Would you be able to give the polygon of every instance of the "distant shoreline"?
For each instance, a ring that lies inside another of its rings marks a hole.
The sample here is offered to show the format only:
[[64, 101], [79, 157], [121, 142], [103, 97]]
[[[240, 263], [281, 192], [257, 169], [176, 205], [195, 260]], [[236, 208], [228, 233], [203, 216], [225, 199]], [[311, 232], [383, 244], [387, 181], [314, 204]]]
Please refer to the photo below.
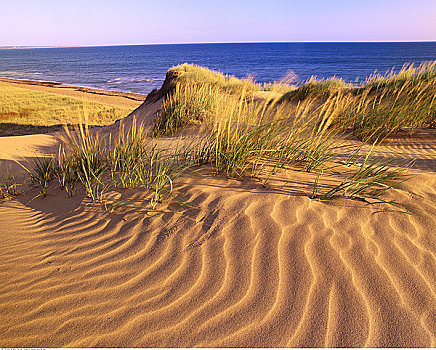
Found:
[[31, 49], [48, 48], [57, 48], [70, 47], [68, 46], [0, 46], [0, 49], [8, 50], [21, 49]]

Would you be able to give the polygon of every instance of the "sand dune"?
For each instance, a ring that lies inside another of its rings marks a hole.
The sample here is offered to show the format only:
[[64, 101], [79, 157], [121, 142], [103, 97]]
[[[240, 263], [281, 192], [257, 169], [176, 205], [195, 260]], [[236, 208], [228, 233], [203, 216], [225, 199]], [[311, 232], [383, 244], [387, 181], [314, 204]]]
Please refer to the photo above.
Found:
[[[308, 174], [290, 173], [292, 181], [283, 186], [262, 187], [250, 180], [239, 181], [211, 175], [208, 169], [179, 180], [178, 197], [192, 204], [189, 208], [170, 204], [168, 213], [152, 218], [138, 212], [110, 213], [91, 203], [83, 194], [70, 198], [60, 190], [51, 190], [45, 199], [35, 198], [32, 191], [16, 199], [0, 202], [0, 344], [4, 347], [385, 347], [436, 347], [436, 148], [434, 135], [421, 129], [415, 137], [397, 136], [376, 147], [375, 153], [407, 160], [416, 157], [413, 178], [387, 194], [387, 198], [401, 202], [412, 215], [402, 213], [394, 207], [374, 206], [344, 199], [325, 202], [310, 199], [313, 181]], [[37, 153], [56, 149], [56, 140], [51, 134], [0, 138], [1, 159], [20, 158], [25, 160]], [[151, 106], [135, 111], [140, 120], [150, 121], [160, 105], [157, 101]]]
[[[421, 171], [425, 171], [436, 172], [436, 129], [416, 129], [411, 136], [407, 131], [401, 131], [394, 135], [389, 136], [373, 150], [373, 155], [380, 155], [398, 161], [404, 165], [413, 160], [412, 168]], [[361, 142], [351, 137], [352, 138], [345, 141], [351, 144], [361, 145]], [[363, 150], [368, 151], [372, 148], [370, 144], [363, 145]]]
[[403, 203], [415, 215], [407, 215], [392, 209], [382, 210], [346, 200], [321, 202], [310, 199], [304, 189], [288, 194], [261, 188], [253, 183], [201, 175], [183, 179], [179, 192], [197, 206], [182, 214], [169, 213], [158, 219], [148, 218], [137, 213], [109, 214], [80, 196], [70, 199], [60, 191], [28, 203], [26, 198], [4, 202], [0, 205], [0, 316], [0, 345], [11, 347], [167, 347], [263, 347], [324, 347], [436, 346], [436, 173], [424, 172], [389, 195]]

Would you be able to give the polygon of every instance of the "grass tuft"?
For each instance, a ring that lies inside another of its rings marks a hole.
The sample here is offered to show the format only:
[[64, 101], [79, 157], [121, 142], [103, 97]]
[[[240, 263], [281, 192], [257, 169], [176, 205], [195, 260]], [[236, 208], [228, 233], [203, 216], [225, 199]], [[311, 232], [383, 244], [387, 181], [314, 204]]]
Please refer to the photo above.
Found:
[[30, 176], [33, 182], [39, 185], [40, 189], [40, 193], [43, 197], [47, 195], [47, 191], [49, 183], [53, 178], [55, 174], [54, 161], [52, 157], [37, 157], [33, 162], [33, 166], [31, 171]]
[[363, 162], [359, 166], [354, 165], [354, 160], [357, 154], [356, 152], [349, 160], [345, 166], [354, 168], [352, 173], [348, 176], [339, 184], [331, 188], [323, 194], [315, 195], [316, 191], [315, 188], [313, 197], [317, 197], [322, 200], [331, 199], [337, 196], [341, 195], [346, 198], [363, 200], [368, 202], [369, 199], [376, 200], [383, 203], [395, 205], [400, 205], [393, 201], [385, 201], [379, 197], [388, 190], [396, 186], [407, 179], [404, 169], [398, 170], [393, 167], [397, 164], [390, 159], [371, 157], [369, 152]]
[[15, 175], [11, 175], [4, 178], [0, 178], [0, 198], [1, 198], [5, 199], [14, 197], [19, 195], [19, 193], [17, 180]]

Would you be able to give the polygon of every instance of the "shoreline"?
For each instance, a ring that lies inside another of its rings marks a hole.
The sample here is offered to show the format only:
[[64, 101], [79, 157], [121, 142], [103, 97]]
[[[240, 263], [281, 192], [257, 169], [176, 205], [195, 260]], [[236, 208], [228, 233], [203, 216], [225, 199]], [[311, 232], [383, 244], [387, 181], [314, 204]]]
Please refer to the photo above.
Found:
[[338, 43], [352, 44], [359, 43], [374, 43], [378, 44], [393, 43], [435, 43], [436, 40], [405, 40], [407, 41], [399, 40], [371, 40], [355, 41], [351, 40], [337, 41], [311, 41], [302, 40], [298, 41], [235, 41], [213, 42], [170, 42], [148, 43], [110, 44], [112, 45], [103, 44], [101, 45], [92, 45], [52, 46], [0, 46], [0, 50], [9, 50], [32, 49], [51, 49], [74, 48], [114, 47], [135, 46], [151, 46], [174, 45], [191, 45], [224, 44], [274, 44], [276, 43], [281, 44], [310, 43], [308, 44]]
[[80, 92], [102, 95], [109, 96], [114, 96], [121, 97], [138, 101], [144, 101], [147, 95], [148, 94], [142, 94], [122, 91], [112, 90], [107, 90], [99, 89], [76, 85], [72, 85], [61, 83], [62, 82], [43, 81], [24, 79], [16, 79], [10, 78], [0, 77], [0, 82], [15, 84], [28, 85], [38, 86], [45, 87], [54, 88], [69, 89], [73, 89]]

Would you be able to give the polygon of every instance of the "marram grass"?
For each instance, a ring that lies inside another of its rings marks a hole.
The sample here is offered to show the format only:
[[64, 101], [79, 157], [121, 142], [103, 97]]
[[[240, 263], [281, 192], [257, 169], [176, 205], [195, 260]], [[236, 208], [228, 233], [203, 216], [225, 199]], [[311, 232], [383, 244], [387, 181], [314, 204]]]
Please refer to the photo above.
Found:
[[329, 112], [325, 114], [324, 120], [328, 127], [339, 129], [351, 128], [355, 136], [365, 142], [378, 142], [402, 129], [407, 129], [411, 134], [415, 128], [436, 128], [436, 66], [434, 61], [433, 63], [424, 63], [417, 67], [412, 65], [406, 66], [397, 74], [390, 73], [384, 76], [374, 76], [361, 86], [351, 89], [344, 89], [332, 92], [327, 100], [320, 108], [325, 108], [329, 104]]
[[137, 124], [135, 119], [132, 126], [127, 130], [121, 122], [118, 138], [104, 137], [95, 132], [90, 132], [86, 126], [79, 125], [80, 132], [73, 133], [67, 129], [57, 158], [54, 162], [57, 166], [56, 176], [59, 180], [60, 185], [67, 191], [68, 195], [72, 195], [77, 184], [82, 184], [89, 198], [111, 208], [123, 206], [135, 206], [139, 203], [115, 201], [108, 198], [107, 193], [112, 190], [119, 190], [134, 188], [149, 194], [149, 201], [140, 203], [143, 208], [154, 211], [157, 204], [170, 199], [174, 186], [174, 181], [184, 173], [193, 163], [193, 159], [180, 157], [180, 149], [166, 150], [157, 149], [150, 139], [146, 137], [145, 130], [142, 124]]
[[[203, 139], [174, 149], [158, 150], [156, 141], [148, 137], [142, 125], [135, 122], [126, 130], [121, 122], [119, 136], [114, 139], [90, 132], [86, 126], [81, 125], [77, 133], [66, 132], [63, 144], [55, 158], [35, 166], [33, 178], [38, 179], [42, 194], [46, 193], [48, 181], [55, 177], [70, 196], [81, 184], [90, 198], [113, 209], [125, 206], [142, 207], [151, 212], [158, 212], [157, 204], [171, 199], [176, 180], [182, 175], [194, 171], [194, 167], [208, 164], [215, 172], [234, 177], [250, 176], [260, 179], [265, 184], [279, 171], [289, 169], [318, 173], [312, 196], [321, 199], [330, 199], [339, 195], [353, 199], [383, 201], [382, 194], [404, 180], [402, 173], [396, 170], [390, 160], [367, 156], [362, 164], [356, 165], [354, 161], [358, 150], [344, 147], [339, 143], [336, 133], [351, 127], [356, 135], [366, 141], [378, 141], [401, 128], [434, 127], [434, 95], [435, 69], [433, 64], [405, 68], [399, 74], [373, 78], [361, 86], [352, 87], [336, 79], [321, 81], [313, 79], [297, 88], [288, 85], [262, 86], [249, 80], [241, 80], [187, 64], [170, 69], [175, 76], [152, 131], [153, 136], [174, 135], [178, 129], [190, 124], [202, 124], [206, 132]], [[341, 150], [353, 159], [345, 165], [350, 169], [337, 184], [329, 187], [321, 186], [320, 181], [330, 175], [338, 176], [331, 169], [340, 166], [340, 161], [334, 157]], [[142, 203], [109, 199], [107, 195], [113, 189], [121, 190], [134, 187], [149, 194], [146, 201]]]
[[[405, 68], [398, 74], [373, 79], [360, 87], [353, 87], [338, 79], [320, 80], [312, 79], [301, 87], [272, 98], [256, 98], [256, 92], [261, 89], [258, 85], [241, 82], [226, 89], [221, 75], [211, 72], [207, 73], [200, 67], [198, 76], [207, 76], [206, 82], [194, 80], [196, 67], [184, 65], [173, 69], [180, 74], [174, 83], [175, 87], [166, 98], [153, 130], [154, 136], [173, 134], [180, 127], [190, 124], [202, 124], [208, 127], [212, 136], [209, 140], [207, 161], [213, 168], [230, 176], [264, 176], [265, 182], [280, 169], [289, 168], [317, 172], [329, 177], [327, 161], [334, 161], [333, 156], [341, 146], [337, 141], [336, 132], [353, 126], [354, 133], [365, 141], [379, 141], [398, 128], [431, 126], [433, 100], [429, 100], [433, 82], [434, 65], [424, 65], [417, 69]], [[339, 194], [352, 199], [372, 198], [377, 199], [387, 190], [401, 181], [390, 160], [367, 158], [363, 167], [355, 169], [355, 174], [347, 177], [338, 185], [321, 194], [314, 187], [314, 197], [325, 199], [332, 198]], [[373, 116], [380, 111], [385, 111], [384, 124], [378, 125], [383, 121]], [[411, 107], [416, 112], [425, 114], [424, 119], [409, 113]], [[401, 96], [406, 90], [409, 101]], [[407, 84], [414, 85], [412, 89], [406, 89]], [[188, 76], [183, 75], [186, 70], [190, 72]], [[348, 112], [347, 120], [342, 120]], [[384, 90], [379, 92], [382, 85]], [[393, 96], [393, 100], [386, 97]]]
[[240, 80], [210, 71], [204, 68], [185, 64], [171, 69], [176, 78], [173, 82], [173, 89], [165, 99], [163, 108], [157, 119], [153, 132], [155, 136], [173, 134], [178, 128], [190, 123], [203, 123], [210, 124], [229, 117], [228, 105], [233, 105], [239, 101], [260, 100], [256, 97], [262, 91], [274, 91], [278, 92], [277, 105], [281, 104], [287, 108], [287, 117], [292, 117], [297, 109], [305, 106], [312, 119], [323, 129], [333, 128], [337, 130], [352, 129], [354, 134], [365, 142], [381, 141], [389, 135], [405, 128], [411, 132], [417, 128], [436, 127], [436, 62], [424, 63], [417, 67], [410, 65], [404, 66], [398, 74], [391, 72], [383, 76], [375, 75], [359, 86], [353, 86], [335, 78], [321, 80], [312, 78], [298, 87], [277, 83], [277, 89], [272, 86], [263, 86], [250, 80]]

